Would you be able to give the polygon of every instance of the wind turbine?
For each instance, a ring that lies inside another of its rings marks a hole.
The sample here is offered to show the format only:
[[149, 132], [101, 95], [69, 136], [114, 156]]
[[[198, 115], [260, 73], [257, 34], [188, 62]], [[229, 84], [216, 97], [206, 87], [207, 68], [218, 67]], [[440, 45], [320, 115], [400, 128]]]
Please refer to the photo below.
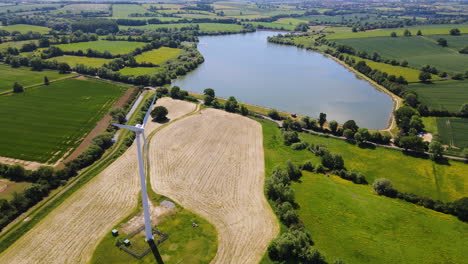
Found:
[[115, 126], [121, 128], [127, 129], [135, 132], [136, 136], [139, 167], [140, 180], [141, 188], [141, 193], [144, 212], [145, 231], [146, 237], [146, 241], [150, 241], [153, 240], [153, 236], [148, 201], [146, 183], [145, 171], [140, 140], [140, 136], [142, 136], [147, 157], [147, 163], [149, 167], [149, 160], [148, 145], [145, 137], [144, 132], [145, 125], [148, 120], [153, 106], [155, 102], [156, 96], [155, 96], [146, 114], [142, 123], [135, 126], [131, 126], [119, 124], [112, 124]]

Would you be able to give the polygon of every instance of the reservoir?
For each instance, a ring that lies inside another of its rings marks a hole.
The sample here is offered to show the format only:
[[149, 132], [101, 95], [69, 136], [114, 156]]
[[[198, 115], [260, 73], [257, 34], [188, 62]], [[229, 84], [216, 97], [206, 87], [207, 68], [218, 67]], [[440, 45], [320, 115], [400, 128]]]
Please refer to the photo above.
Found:
[[371, 129], [382, 129], [386, 127], [392, 110], [393, 103], [390, 97], [364, 80], [360, 79], [352, 72], [332, 59], [316, 52], [308, 51], [291, 46], [286, 46], [267, 42], [267, 37], [279, 33], [268, 31], [258, 31], [253, 33], [200, 37], [198, 48], [205, 58], [205, 62], [193, 71], [178, 79], [173, 84], [185, 90], [201, 93], [207, 88], [213, 88], [217, 96], [227, 98], [234, 95], [239, 102], [262, 106], [317, 118], [320, 112], [327, 113], [327, 120], [335, 120], [341, 123], [351, 119], [355, 120], [359, 126]]

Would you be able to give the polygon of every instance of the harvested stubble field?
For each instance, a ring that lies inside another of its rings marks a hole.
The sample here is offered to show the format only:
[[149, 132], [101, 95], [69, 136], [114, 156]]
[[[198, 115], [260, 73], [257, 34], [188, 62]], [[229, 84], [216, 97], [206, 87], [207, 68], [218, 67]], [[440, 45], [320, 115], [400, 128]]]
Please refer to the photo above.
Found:
[[97, 41], [82, 42], [74, 43], [54, 45], [57, 47], [65, 51], [76, 51], [81, 50], [85, 52], [89, 49], [95, 50], [101, 52], [107, 51], [115, 55], [122, 54], [126, 54], [131, 52], [137, 48], [141, 48], [147, 44], [143, 42], [116, 41], [99, 40]]
[[[25, 234], [9, 248], [0, 255], [0, 263], [14, 263], [18, 264], [41, 263], [89, 263], [101, 238], [105, 236], [113, 226], [130, 214], [137, 206], [140, 187], [139, 182], [136, 148], [134, 143], [126, 152], [102, 172], [67, 199], [47, 216], [31, 230]], [[194, 110], [195, 104], [165, 99], [157, 101], [157, 105], [162, 105], [168, 108], [170, 120], [184, 115]], [[147, 127], [147, 132], [151, 132], [162, 124], [150, 122]]]
[[212, 263], [258, 263], [262, 257], [270, 240], [274, 238], [279, 230], [277, 220], [263, 194], [264, 174], [264, 161], [261, 125], [254, 121], [239, 115], [227, 113], [219, 110], [207, 109], [168, 126], [160, 131], [150, 143], [151, 173], [152, 186], [155, 192], [171, 198], [186, 208], [195, 212], [214, 224], [218, 232], [219, 245], [217, 254]]

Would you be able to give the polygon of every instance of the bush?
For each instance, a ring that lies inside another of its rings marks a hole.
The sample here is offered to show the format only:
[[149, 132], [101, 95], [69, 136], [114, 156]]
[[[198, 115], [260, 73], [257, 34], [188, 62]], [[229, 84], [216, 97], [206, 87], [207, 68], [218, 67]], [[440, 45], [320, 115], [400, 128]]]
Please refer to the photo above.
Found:
[[284, 143], [286, 146], [290, 146], [292, 144], [300, 141], [299, 136], [298, 138], [298, 133], [294, 131], [284, 131], [283, 134]]
[[151, 117], [152, 117], [154, 121], [160, 122], [165, 120], [167, 119], [168, 109], [163, 106], [156, 106], [151, 112]]
[[454, 206], [454, 210], [457, 217], [462, 221], [468, 222], [468, 197], [464, 197], [460, 199], [455, 201], [453, 204]]
[[281, 116], [279, 114], [277, 110], [270, 110], [267, 115], [272, 119], [277, 120], [281, 120]]
[[295, 150], [302, 150], [307, 148], [308, 146], [307, 142], [296, 142], [298, 143], [293, 143], [291, 146], [292, 149]]
[[20, 84], [16, 82], [15, 82], [13, 86], [13, 92], [16, 93], [20, 93], [24, 92], [24, 87]]
[[314, 170], [314, 166], [311, 161], [305, 161], [302, 165], [302, 167], [301, 165], [302, 170], [313, 172]]
[[383, 178], [379, 178], [381, 179], [376, 179], [373, 184], [373, 188], [377, 193], [377, 194], [386, 196], [391, 197], [395, 197], [397, 193], [396, 189], [394, 189], [390, 180]]
[[286, 163], [286, 171], [288, 176], [290, 180], [298, 180], [302, 175], [302, 173], [298, 166], [294, 165], [291, 160], [288, 160]]
[[298, 223], [299, 222], [299, 218], [292, 205], [290, 202], [285, 202], [278, 205], [275, 210], [281, 221], [287, 226]]

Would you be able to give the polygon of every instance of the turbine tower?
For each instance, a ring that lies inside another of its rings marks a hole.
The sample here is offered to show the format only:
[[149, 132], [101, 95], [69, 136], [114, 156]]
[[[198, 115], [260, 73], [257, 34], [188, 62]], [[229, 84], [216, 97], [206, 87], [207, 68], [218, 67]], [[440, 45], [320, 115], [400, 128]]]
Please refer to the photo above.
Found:
[[153, 106], [156, 98], [155, 96], [146, 114], [142, 123], [135, 126], [131, 126], [119, 124], [112, 124], [115, 126], [121, 128], [127, 129], [135, 132], [136, 136], [138, 157], [139, 169], [141, 188], [141, 193], [144, 212], [145, 231], [146, 237], [146, 241], [150, 241], [153, 240], [153, 236], [151, 224], [147, 192], [145, 171], [140, 140], [141, 136], [143, 139], [147, 157], [147, 163], [149, 167], [149, 160], [148, 145], [145, 137], [144, 132], [145, 125], [148, 120]]

